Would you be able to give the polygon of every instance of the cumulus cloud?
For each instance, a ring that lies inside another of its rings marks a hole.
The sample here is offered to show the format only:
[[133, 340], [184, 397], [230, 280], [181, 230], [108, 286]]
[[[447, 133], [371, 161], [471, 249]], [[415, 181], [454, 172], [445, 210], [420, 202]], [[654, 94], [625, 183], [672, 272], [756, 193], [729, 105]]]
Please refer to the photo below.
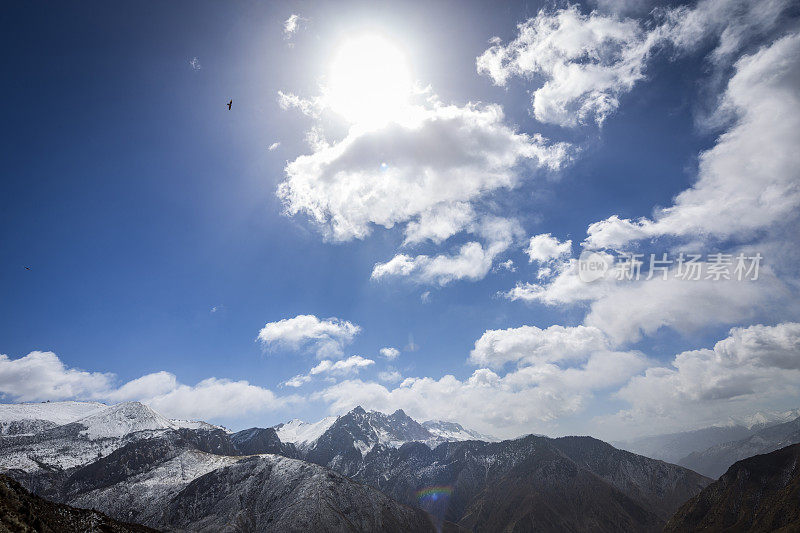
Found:
[[560, 260], [571, 255], [572, 240], [567, 240], [562, 242], [548, 233], [538, 235], [531, 237], [529, 244], [525, 251], [529, 258], [529, 262], [533, 262], [546, 263], [555, 260]]
[[296, 388], [300, 387], [303, 385], [310, 382], [312, 380], [311, 376], [307, 375], [300, 374], [293, 377], [282, 383], [285, 386]]
[[6, 354], [0, 354], [0, 392], [5, 398], [17, 401], [54, 400], [75, 397], [89, 397], [96, 391], [109, 389], [113, 380], [113, 374], [94, 372], [89, 372], [66, 367], [54, 352], [35, 351], [13, 361]]
[[[648, 359], [636, 351], [623, 352], [611, 350], [607, 339], [597, 329], [581, 326], [572, 328], [553, 326], [543, 330], [529, 325], [518, 328], [488, 331], [476, 342], [469, 360], [473, 364], [492, 368], [478, 368], [464, 381], [448, 374], [440, 378], [407, 378], [394, 387], [361, 380], [346, 380], [315, 393], [312, 397], [329, 403], [331, 412], [340, 412], [356, 405], [382, 410], [402, 408], [412, 416], [425, 419], [436, 418], [458, 419], [469, 426], [507, 436], [515, 436], [540, 428], [562, 416], [581, 412], [596, 392], [623, 384], [646, 368]], [[497, 372], [507, 363], [513, 363], [513, 368], [503, 376]], [[390, 382], [388, 374], [378, 379]]]
[[432, 257], [424, 254], [413, 256], [399, 253], [388, 262], [375, 264], [371, 276], [373, 280], [391, 276], [408, 277], [417, 282], [444, 285], [456, 280], [478, 280], [484, 278], [491, 270], [496, 257], [507, 250], [523, 232], [517, 221], [498, 217], [486, 217], [471, 230], [485, 239], [486, 245], [473, 241], [462, 244], [454, 255], [441, 254]]
[[373, 365], [376, 361], [355, 355], [339, 361], [324, 360], [315, 366], [310, 371], [310, 375], [327, 374], [334, 374], [341, 375], [358, 372], [362, 368]]
[[120, 387], [112, 390], [104, 391], [100, 390], [95, 392], [107, 400], [117, 402], [139, 400], [146, 398], [151, 398], [165, 394], [176, 389], [178, 385], [177, 379], [174, 374], [164, 371], [148, 374], [141, 377], [128, 381]]
[[280, 147], [281, 142], [275, 142], [271, 144], [270, 144], [268, 148], [269, 151], [273, 151]]
[[477, 369], [468, 379], [460, 380], [450, 374], [438, 379], [429, 378], [407, 378], [395, 387], [387, 387], [378, 383], [359, 380], [346, 380], [315, 393], [312, 397], [327, 402], [332, 413], [342, 412], [357, 405], [390, 412], [402, 407], [410, 416], [422, 419], [456, 419], [470, 427], [507, 437], [512, 437], [538, 430], [559, 417], [581, 411], [592, 397], [594, 391], [625, 383], [630, 377], [642, 371], [646, 365], [645, 358], [633, 352], [610, 352], [599, 355], [593, 355], [580, 365], [564, 369], [555, 364], [547, 363], [521, 368], [502, 377], [489, 369]]
[[445, 202], [433, 206], [420, 214], [418, 219], [408, 223], [405, 230], [405, 239], [404, 244], [410, 244], [422, 242], [428, 240], [438, 244], [459, 232], [474, 222], [476, 215], [471, 205], [466, 202]]
[[347, 321], [336, 318], [320, 319], [313, 315], [299, 315], [293, 318], [267, 323], [260, 331], [257, 338], [264, 346], [272, 349], [281, 348], [295, 351], [305, 349], [314, 352], [319, 358], [328, 357], [338, 357], [342, 355], [344, 346], [352, 342], [354, 338], [361, 330], [359, 326]]
[[533, 92], [532, 104], [535, 117], [540, 121], [568, 126], [594, 121], [600, 124], [618, 107], [620, 95], [630, 90], [644, 75], [645, 62], [653, 45], [654, 37], [643, 30], [637, 21], [594, 12], [584, 16], [576, 5], [555, 11], [541, 10], [536, 16], [518, 26], [518, 36], [507, 45], [497, 42], [477, 58], [478, 73], [489, 75], [496, 85], [505, 85], [511, 76], [527, 78], [540, 77], [545, 79], [544, 84]]
[[731, 417], [747, 415], [760, 408], [782, 409], [796, 407], [800, 394], [800, 323], [781, 323], [774, 326], [757, 325], [731, 329], [728, 337], [716, 343], [713, 348], [687, 351], [677, 354], [669, 365], [649, 368], [643, 375], [634, 377], [616, 394], [619, 398], [629, 403], [632, 407], [600, 419], [601, 423], [626, 432], [662, 432], [706, 426]]
[[471, 201], [493, 190], [515, 187], [521, 180], [520, 165], [558, 169], [567, 159], [567, 145], [549, 143], [540, 136], [517, 133], [505, 124], [500, 106], [471, 104], [461, 107], [434, 102], [427, 106], [414, 108], [401, 122], [391, 122], [374, 129], [352, 128], [342, 141], [321, 147], [312, 154], [303, 155], [286, 165], [286, 178], [280, 185], [277, 193], [288, 215], [306, 214], [320, 226], [327, 237], [337, 241], [366, 237], [375, 225], [390, 228], [397, 224], [413, 221], [434, 221], [438, 228], [428, 230], [419, 225], [411, 227], [409, 236], [412, 240], [424, 237], [438, 239], [455, 230], [465, 219], [452, 206]]
[[379, 350], [380, 355], [389, 360], [393, 360], [397, 358], [400, 354], [400, 350], [393, 347], [384, 347]]
[[394, 383], [398, 382], [402, 380], [402, 375], [397, 371], [393, 369], [388, 369], [385, 371], [381, 371], [378, 375], [379, 380], [390, 383]]
[[540, 362], [552, 362], [566, 360], [584, 359], [588, 353], [609, 350], [609, 344], [605, 335], [597, 328], [584, 326], [570, 327], [554, 325], [544, 329], [528, 325], [502, 330], [488, 330], [477, 340], [469, 358], [470, 362], [477, 365], [484, 365], [495, 369], [501, 368], [508, 362], [531, 365]]
[[694, 332], [706, 327], [740, 323], [749, 320], [774, 316], [791, 308], [791, 286], [782, 281], [768, 268], [762, 268], [757, 279], [715, 279], [708, 261], [697, 261], [697, 280], [690, 276], [685, 279], [679, 275], [679, 266], [673, 264], [665, 273], [659, 272], [649, 279], [648, 266], [643, 267], [638, 279], [625, 279], [623, 272], [625, 261], [616, 261], [611, 254], [599, 254], [607, 259], [610, 268], [602, 278], [589, 283], [582, 281], [578, 273], [578, 261], [574, 259], [565, 260], [556, 266], [551, 276], [538, 283], [522, 283], [504, 294], [508, 299], [542, 303], [551, 306], [588, 305], [588, 311], [583, 324], [602, 330], [616, 344], [634, 342], [663, 328], [668, 328], [684, 333]]
[[[621, 97], [645, 77], [644, 72], [649, 57], [659, 48], [669, 46], [679, 55], [696, 49], [701, 45], [714, 39], [717, 43], [709, 58], [716, 64], [724, 64], [752, 40], [773, 30], [790, 4], [789, 0], [774, 0], [756, 3], [745, 0], [702, 0], [692, 7], [658, 8], [653, 10], [654, 15], [646, 23], [622, 15], [638, 11], [632, 8], [645, 2], [618, 2], [615, 8], [583, 14], [577, 4], [558, 10], [543, 9], [534, 17], [519, 25], [517, 38], [506, 44], [494, 37], [492, 44], [476, 61], [478, 73], [488, 75], [496, 85], [505, 86], [512, 76], [543, 82], [533, 93], [532, 104], [535, 117], [540, 121], [570, 127], [593, 121], [600, 124], [619, 107]], [[598, 2], [608, 9], [609, 2]]]
[[169, 392], [149, 398], [140, 399], [158, 412], [173, 418], [211, 419], [219, 417], [229, 417], [234, 418], [250, 414], [278, 409], [297, 399], [289, 397], [280, 398], [268, 389], [254, 385], [244, 380], [237, 381], [212, 377], [201, 381], [194, 386], [179, 384]]
[[697, 182], [677, 196], [672, 206], [661, 210], [651, 219], [628, 220], [614, 216], [589, 226], [586, 245], [596, 248], [619, 248], [631, 241], [665, 235], [687, 237], [706, 236], [745, 239], [788, 219], [795, 220], [800, 201], [800, 153], [794, 149], [795, 141], [800, 135], [800, 92], [797, 88], [800, 81], [800, 34], [795, 33], [782, 38], [752, 55], [741, 58], [722, 98], [720, 112], [732, 113], [736, 117], [733, 126], [720, 136], [715, 146], [700, 155]]
[[173, 374], [163, 371], [145, 375], [127, 382], [117, 388], [115, 376], [109, 373], [89, 372], [67, 367], [54, 353], [36, 351], [12, 361], [7, 355], [0, 355], [0, 395], [5, 399], [18, 401], [69, 400], [98, 400], [116, 402], [137, 400], [147, 404], [168, 417], [179, 418], [199, 418], [208, 419], [218, 417], [234, 418], [252, 413], [276, 409], [298, 400], [294, 397], [278, 397], [267, 389], [244, 382], [210, 377], [193, 386], [179, 383]]

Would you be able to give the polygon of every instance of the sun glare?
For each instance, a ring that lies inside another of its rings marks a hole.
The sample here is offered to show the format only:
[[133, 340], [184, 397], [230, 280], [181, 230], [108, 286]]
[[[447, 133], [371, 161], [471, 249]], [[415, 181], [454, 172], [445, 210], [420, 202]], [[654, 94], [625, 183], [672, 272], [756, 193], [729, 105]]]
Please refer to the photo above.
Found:
[[412, 80], [406, 60], [401, 50], [391, 42], [378, 35], [365, 35], [346, 40], [336, 52], [331, 63], [327, 82], [328, 100], [331, 109], [353, 124], [366, 125], [375, 125], [384, 123], [400, 116], [407, 104], [412, 91]]

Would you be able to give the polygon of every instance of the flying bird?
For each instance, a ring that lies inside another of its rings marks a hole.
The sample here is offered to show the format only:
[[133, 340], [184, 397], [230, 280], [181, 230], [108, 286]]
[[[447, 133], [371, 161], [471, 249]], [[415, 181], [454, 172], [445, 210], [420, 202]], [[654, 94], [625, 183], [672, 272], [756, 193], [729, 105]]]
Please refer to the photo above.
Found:
[[28, 267], [26, 266], [24, 267], [25, 269], [30, 271], [31, 269]]
[[228, 110], [231, 110], [232, 104], [232, 98], [227, 104]]

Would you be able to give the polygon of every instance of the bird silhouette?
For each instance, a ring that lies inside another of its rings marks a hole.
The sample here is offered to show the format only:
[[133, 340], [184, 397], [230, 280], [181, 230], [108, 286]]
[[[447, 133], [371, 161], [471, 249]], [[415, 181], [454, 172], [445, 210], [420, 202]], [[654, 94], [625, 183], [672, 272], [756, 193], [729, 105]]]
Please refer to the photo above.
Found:
[[231, 110], [232, 104], [232, 98], [227, 104], [228, 110]]
[[25, 269], [30, 271], [31, 269], [28, 267], [26, 266], [24, 267]]

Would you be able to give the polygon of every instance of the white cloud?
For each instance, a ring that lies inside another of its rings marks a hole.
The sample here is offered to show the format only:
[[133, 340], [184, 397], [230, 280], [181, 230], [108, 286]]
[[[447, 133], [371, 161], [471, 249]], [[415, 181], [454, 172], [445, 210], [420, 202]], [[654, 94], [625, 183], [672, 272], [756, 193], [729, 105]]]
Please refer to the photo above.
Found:
[[[711, 39], [716, 39], [716, 47], [710, 56], [711, 61], [722, 66], [748, 43], [770, 32], [780, 23], [781, 15], [792, 3], [788, 0], [770, 0], [763, 2], [744, 0], [702, 0], [693, 7], [655, 8], [651, 20], [644, 22], [619, 16], [646, 2], [618, 2], [615, 8], [583, 14], [577, 4], [556, 10], [543, 9], [534, 17], [519, 25], [517, 38], [505, 45], [497, 38], [492, 39], [492, 44], [476, 61], [478, 72], [489, 76], [496, 85], [504, 86], [512, 76], [531, 80], [543, 80], [543, 84], [533, 91], [532, 105], [535, 117], [540, 121], [573, 127], [593, 120], [600, 124], [618, 108], [620, 97], [631, 90], [644, 76], [644, 70], [650, 55], [659, 47], [670, 46], [680, 54], [694, 50]], [[600, 1], [606, 8], [609, 2]]]
[[462, 244], [455, 255], [442, 254], [432, 257], [426, 255], [410, 256], [406, 254], [398, 254], [386, 263], [379, 263], [374, 266], [371, 277], [377, 279], [392, 276], [410, 277], [416, 282], [444, 285], [456, 280], [468, 279], [473, 281], [484, 278], [490, 271], [496, 257], [507, 250], [522, 233], [518, 221], [495, 217], [486, 217], [471, 230], [486, 240], [486, 246], [474, 241]]
[[0, 394], [15, 401], [54, 400], [75, 397], [89, 397], [96, 391], [109, 389], [113, 380], [113, 375], [108, 373], [90, 372], [65, 367], [54, 352], [33, 351], [23, 357], [13, 360], [6, 355], [0, 353]]
[[210, 419], [221, 417], [236, 418], [249, 414], [279, 409], [298, 398], [278, 397], [270, 390], [251, 384], [244, 380], [236, 381], [211, 377], [204, 380], [193, 386], [180, 384], [167, 393], [149, 398], [142, 398], [141, 401], [164, 415], [175, 418]]
[[120, 387], [116, 389], [105, 391], [96, 391], [102, 398], [110, 401], [117, 402], [140, 400], [146, 398], [151, 398], [165, 394], [177, 388], [178, 384], [176, 376], [170, 372], [161, 371], [155, 373], [147, 374], [141, 377], [127, 382]]
[[720, 112], [733, 113], [736, 117], [733, 126], [719, 138], [715, 146], [700, 155], [697, 183], [677, 196], [673, 205], [656, 213], [654, 219], [627, 220], [614, 216], [590, 226], [586, 242], [589, 247], [621, 247], [631, 241], [664, 235], [747, 239], [774, 225], [796, 219], [800, 200], [800, 153], [795, 148], [796, 140], [800, 135], [800, 34], [791, 34], [752, 55], [741, 58], [723, 96]]
[[646, 367], [646, 359], [636, 353], [620, 352], [610, 352], [591, 356], [579, 366], [563, 369], [551, 362], [521, 368], [502, 377], [487, 368], [479, 369], [463, 382], [450, 374], [439, 378], [407, 378], [395, 387], [389, 388], [378, 383], [359, 380], [346, 380], [315, 393], [312, 398], [320, 399], [329, 404], [330, 413], [339, 413], [358, 405], [373, 409], [391, 412], [401, 407], [412, 417], [423, 419], [456, 419], [469, 427], [506, 437], [513, 437], [541, 429], [560, 417], [582, 411], [591, 399], [595, 391], [622, 384]]
[[311, 381], [312, 378], [308, 375], [299, 374], [293, 377], [283, 383], [284, 386], [292, 387], [297, 388]]
[[[351, 128], [345, 138], [330, 145], [322, 145], [310, 155], [303, 155], [286, 165], [286, 178], [277, 191], [288, 215], [305, 213], [320, 226], [327, 237], [339, 241], [366, 237], [375, 225], [391, 228], [395, 225], [415, 221], [406, 237], [412, 241], [424, 238], [438, 240], [460, 227], [469, 217], [458, 208], [497, 189], [515, 187], [521, 180], [520, 165], [557, 169], [567, 160], [567, 144], [549, 144], [542, 136], [518, 133], [504, 124], [504, 117], [500, 106], [471, 104], [462, 107], [444, 105], [432, 99], [427, 105], [412, 107], [401, 122], [390, 122], [374, 129]], [[421, 225], [427, 222], [436, 226], [429, 229]], [[302, 108], [303, 103], [291, 103]]]
[[402, 380], [402, 375], [398, 371], [391, 369], [385, 371], [379, 372], [378, 376], [379, 380], [390, 383], [394, 383], [398, 382]]
[[393, 360], [397, 358], [400, 354], [399, 350], [393, 347], [384, 347], [379, 350], [380, 355], [389, 360]]
[[610, 426], [610, 430], [644, 434], [656, 431], [660, 433], [710, 425], [729, 418], [746, 415], [760, 409], [796, 407], [800, 397], [800, 323], [784, 323], [774, 326], [756, 325], [744, 328], [733, 328], [728, 337], [716, 343], [713, 348], [688, 351], [677, 354], [669, 366], [649, 368], [643, 375], [634, 377], [616, 395], [630, 404], [630, 408], [600, 419], [601, 425]]
[[275, 142], [270, 145], [269, 145], [268, 149], [269, 151], [273, 151], [280, 147], [281, 142]]
[[[478, 365], [488, 365], [496, 369], [478, 368], [465, 381], [448, 374], [438, 379], [428, 377], [404, 379], [399, 385], [392, 387], [360, 380], [346, 380], [316, 393], [312, 397], [329, 403], [331, 413], [341, 412], [356, 405], [382, 410], [402, 408], [412, 416], [424, 419], [456, 419], [471, 427], [510, 437], [540, 429], [561, 417], [577, 413], [585, 409], [596, 392], [624, 384], [648, 366], [648, 359], [636, 351], [624, 352], [610, 350], [606, 337], [594, 328], [580, 326], [572, 328], [553, 326], [544, 330], [530, 326], [504, 330], [488, 331], [477, 341], [469, 362]], [[509, 362], [516, 367], [503, 376], [496, 372]]]
[[202, 69], [202, 65], [197, 57], [194, 57], [189, 60], [189, 64], [191, 69], [196, 71]]
[[344, 346], [350, 343], [361, 330], [359, 326], [347, 321], [336, 318], [320, 319], [313, 315], [299, 315], [293, 318], [267, 323], [260, 331], [257, 338], [265, 346], [271, 348], [282, 348], [295, 351], [305, 349], [312, 351], [319, 357], [337, 357], [342, 355]]
[[375, 364], [374, 360], [364, 358], [360, 356], [355, 355], [339, 361], [324, 360], [310, 370], [310, 375], [325, 374], [336, 374], [341, 375], [358, 372], [360, 369]]
[[438, 204], [421, 213], [417, 220], [409, 222], [406, 227], [404, 244], [410, 244], [422, 242], [428, 240], [438, 244], [456, 234], [475, 221], [476, 216], [471, 204], [464, 202]]
[[516, 268], [512, 259], [509, 259], [505, 261], [500, 263], [496, 266], [496, 270], [506, 270], [510, 272], [516, 272]]
[[529, 257], [529, 262], [533, 262], [546, 263], [555, 260], [561, 260], [567, 257], [571, 256], [571, 250], [572, 240], [567, 240], [562, 242], [548, 233], [538, 235], [531, 237], [529, 244], [525, 251]]
[[427, 290], [429, 291], [425, 291], [420, 295], [420, 299], [422, 303], [429, 303], [431, 298], [431, 291]]
[[305, 115], [312, 117], [318, 117], [324, 106], [323, 102], [318, 98], [306, 99], [292, 93], [286, 93], [282, 91], [278, 91], [278, 103], [280, 108], [284, 110], [293, 109], [297, 109]]
[[114, 386], [115, 376], [109, 373], [88, 372], [66, 367], [55, 353], [34, 351], [23, 357], [12, 361], [7, 355], [0, 355], [0, 395], [13, 401], [76, 400], [98, 400], [114, 402], [137, 400], [147, 404], [168, 417], [209, 419], [217, 417], [235, 418], [253, 413], [276, 409], [299, 400], [295, 397], [278, 398], [270, 390], [241, 381], [213, 378], [206, 379], [193, 386], [179, 383], [173, 374], [163, 371], [145, 375], [127, 382], [118, 388]]
[[283, 25], [283, 31], [286, 38], [289, 39], [295, 35], [306, 21], [307, 20], [297, 14], [291, 14], [286, 20]]
[[609, 350], [609, 343], [604, 334], [597, 328], [584, 326], [568, 327], [554, 325], [544, 329], [528, 325], [502, 330], [488, 330], [477, 340], [469, 358], [470, 362], [477, 365], [483, 365], [493, 368], [502, 368], [508, 361], [523, 365], [529, 365], [541, 362], [553, 362], [567, 360], [584, 359], [590, 353]]
[[[552, 276], [540, 283], [523, 283], [504, 294], [510, 299], [541, 303], [552, 306], [565, 306], [588, 303], [588, 311], [583, 324], [600, 329], [617, 344], [636, 341], [644, 335], [651, 335], [663, 327], [674, 329], [682, 333], [694, 332], [706, 327], [737, 323], [776, 315], [778, 309], [782, 313], [789, 313], [792, 305], [790, 286], [778, 279], [769, 268], [762, 268], [758, 280], [706, 279], [709, 275], [709, 262], [698, 262], [698, 280], [678, 278], [675, 265], [667, 272], [667, 279], [662, 279], [660, 273], [647, 281], [647, 271], [643, 268], [639, 280], [625, 280], [618, 276], [623, 263], [618, 262], [611, 267], [602, 278], [590, 283], [581, 280], [577, 272], [577, 260], [571, 259], [558, 264]], [[609, 254], [604, 254], [610, 265], [613, 260]]]
[[505, 85], [511, 76], [527, 78], [544, 77], [545, 83], [533, 92], [533, 108], [535, 117], [541, 121], [567, 126], [593, 121], [601, 124], [619, 105], [619, 95], [629, 91], [644, 75], [643, 71], [646, 60], [654, 43], [654, 37], [643, 31], [638, 22], [631, 19], [621, 19], [611, 14], [592, 13], [584, 16], [576, 5], [555, 11], [541, 10], [536, 16], [518, 26], [518, 36], [505, 46], [497, 41], [477, 59], [477, 72], [490, 76], [496, 85]]
[[790, 293], [788, 287], [766, 271], [757, 281], [719, 280], [682, 280], [671, 277], [666, 280], [655, 278], [650, 280], [617, 285], [604, 296], [592, 303], [584, 323], [601, 329], [619, 343], [638, 340], [644, 335], [652, 335], [664, 326], [684, 333], [695, 332], [705, 327], [740, 323], [774, 314], [771, 309], [780, 308], [785, 310]]

